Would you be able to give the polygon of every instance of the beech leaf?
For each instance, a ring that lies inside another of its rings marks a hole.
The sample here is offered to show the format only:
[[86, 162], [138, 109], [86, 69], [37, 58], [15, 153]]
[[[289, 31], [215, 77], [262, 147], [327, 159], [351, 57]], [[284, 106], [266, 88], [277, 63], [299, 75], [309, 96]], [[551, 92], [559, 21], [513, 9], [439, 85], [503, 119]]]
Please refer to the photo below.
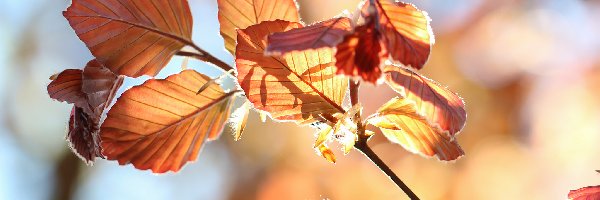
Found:
[[163, 173], [169, 171], [178, 172], [186, 162], [196, 160], [201, 148], [206, 141], [215, 139], [223, 130], [225, 123], [230, 115], [229, 111], [232, 106], [237, 91], [226, 93], [217, 85], [213, 84], [196, 96], [196, 91], [210, 80], [210, 78], [192, 70], [185, 70], [178, 74], [170, 76], [165, 79], [152, 79], [139, 86], [134, 87], [125, 92], [111, 109], [101, 128], [101, 134], [103, 153], [109, 160], [117, 160], [121, 165], [132, 163], [136, 168], [144, 170], [150, 169], [155, 173]]
[[417, 112], [415, 103], [404, 98], [397, 97], [389, 101], [377, 110], [377, 114], [373, 117], [369, 117], [368, 123], [380, 128], [385, 136], [391, 141], [399, 144], [411, 152], [421, 154], [427, 156], [435, 156], [440, 160], [447, 161], [454, 160], [465, 154], [453, 136], [447, 132], [433, 126], [422, 116]]
[[388, 57], [387, 51], [385, 47], [381, 42], [380, 38], [381, 38], [380, 34], [376, 31], [374, 22], [371, 22], [357, 27], [354, 33], [345, 36], [342, 42], [337, 45], [337, 52], [335, 56], [336, 60], [336, 65], [338, 69], [337, 74], [343, 74], [351, 76], [359, 76], [367, 82], [376, 83], [382, 75], [381, 66]]
[[458, 95], [448, 89], [429, 79], [407, 69], [391, 65], [384, 68], [386, 75], [386, 83], [408, 100], [417, 105], [417, 112], [428, 120], [432, 125], [437, 126], [443, 130], [448, 131], [453, 135], [459, 132], [464, 127], [466, 120], [466, 114], [464, 102]]
[[265, 21], [271, 21], [279, 19], [291, 22], [300, 22], [298, 10], [295, 0], [258, 0], [246, 1], [224, 0], [218, 0], [218, 17], [220, 25], [220, 33], [223, 38], [225, 43], [225, 47], [232, 55], [236, 55], [235, 53], [237, 37], [237, 29], [244, 29], [252, 25]]
[[234, 110], [229, 121], [233, 131], [232, 130], [235, 142], [236, 141], [240, 140], [243, 132], [246, 126], [250, 109], [251, 109], [251, 104], [250, 102], [245, 100], [243, 104], [241, 106]]
[[342, 102], [344, 98], [348, 83], [348, 79], [341, 76], [336, 76], [332, 50], [328, 49], [311, 50], [300, 52], [292, 52], [281, 57], [265, 56], [263, 54], [266, 44], [266, 36], [276, 32], [280, 32], [302, 27], [299, 23], [278, 20], [274, 21], [266, 21], [239, 31], [236, 55], [236, 64], [238, 71], [238, 81], [255, 108], [268, 112], [274, 120], [295, 121], [299, 123], [307, 123], [313, 121], [321, 114], [345, 113], [342, 107]]
[[378, 16], [376, 17], [370, 16], [369, 9], [370, 4], [366, 2], [363, 8], [363, 13], [373, 19], [379, 19], [378, 26], [387, 49], [393, 59], [407, 66], [420, 70], [429, 58], [431, 46], [434, 42], [434, 37], [429, 23], [430, 21], [427, 13], [419, 10], [413, 5], [408, 3], [387, 1], [383, 0], [375, 3]]
[[275, 33], [268, 36], [268, 46], [266, 52], [268, 54], [279, 55], [294, 51], [301, 51], [311, 49], [317, 49], [326, 47], [333, 48], [342, 41], [343, 37], [352, 32], [352, 26], [349, 18], [343, 17], [335, 18], [305, 27], [293, 29], [285, 32]]
[[167, 64], [173, 55], [186, 45], [192, 44], [191, 40], [193, 20], [187, 0], [125, 0], [73, 0], [71, 6], [63, 13], [78, 36], [87, 46], [93, 55], [110, 70], [118, 74], [134, 77], [145, 75], [154, 76]]
[[86, 66], [84, 70], [68, 69], [55, 76], [53, 81], [49, 84], [47, 89], [51, 98], [61, 101], [65, 101], [74, 104], [69, 121], [69, 129], [66, 137], [73, 152], [88, 164], [92, 164], [95, 157], [102, 157], [98, 134], [101, 115], [112, 100], [116, 92], [123, 82], [123, 77], [116, 75], [95, 60], [91, 60]]
[[575, 190], [571, 190], [568, 195], [569, 200], [595, 200], [600, 199], [600, 185], [597, 186], [590, 186], [582, 188]]

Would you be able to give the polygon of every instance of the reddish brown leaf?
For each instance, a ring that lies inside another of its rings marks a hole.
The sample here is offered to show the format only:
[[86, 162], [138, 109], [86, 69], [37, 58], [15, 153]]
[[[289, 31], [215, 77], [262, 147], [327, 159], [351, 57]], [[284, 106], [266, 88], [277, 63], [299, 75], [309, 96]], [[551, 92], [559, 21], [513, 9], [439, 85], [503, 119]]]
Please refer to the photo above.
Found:
[[111, 109], [101, 128], [101, 134], [103, 153], [110, 160], [117, 160], [122, 165], [131, 163], [138, 169], [150, 169], [156, 173], [163, 173], [169, 171], [178, 171], [186, 162], [196, 160], [201, 148], [206, 141], [213, 139], [221, 133], [228, 118], [235, 92], [225, 93], [217, 84], [213, 84], [196, 96], [196, 91], [211, 79], [192, 70], [185, 70], [179, 74], [173, 75], [165, 79], [152, 79], [139, 86], [134, 87], [122, 94], [115, 105]]
[[236, 62], [238, 70], [238, 80], [246, 95], [256, 108], [270, 113], [271, 117], [278, 120], [292, 120], [299, 123], [306, 122], [316, 118], [320, 114], [345, 113], [341, 105], [344, 98], [348, 82], [347, 78], [335, 75], [332, 50], [328, 49], [311, 50], [300, 52], [292, 52], [281, 57], [263, 56], [264, 49], [266, 45], [266, 36], [273, 33], [290, 30], [302, 26], [298, 23], [277, 20], [264, 22], [249, 27], [238, 32], [238, 41], [236, 55]]
[[600, 199], [600, 185], [598, 186], [591, 186], [582, 188], [575, 190], [571, 190], [568, 195], [569, 200], [596, 200]]
[[343, 41], [337, 46], [336, 61], [336, 65], [338, 69], [337, 74], [343, 74], [353, 76], [360, 76], [363, 80], [374, 83], [382, 76], [381, 69], [380, 67], [387, 58], [388, 53], [384, 45], [380, 41], [380, 35], [375, 30], [375, 26], [373, 22], [371, 22], [356, 28], [353, 34], [345, 36]]
[[118, 74], [134, 77], [145, 75], [154, 76], [165, 66], [174, 54], [186, 45], [192, 44], [191, 37], [193, 20], [187, 0], [154, 0], [150, 1], [144, 0], [73, 0], [71, 6], [63, 13], [78, 36], [87, 46], [97, 59], [112, 71]]
[[69, 123], [69, 130], [67, 134], [66, 138], [73, 152], [79, 157], [87, 164], [91, 165], [95, 159], [95, 157], [99, 157], [104, 158], [104, 157], [101, 153], [100, 141], [98, 133], [99, 129], [98, 120], [95, 118], [90, 116], [82, 109], [78, 107], [74, 106], [71, 112]]
[[465, 154], [453, 136], [444, 131], [429, 124], [427, 120], [417, 112], [415, 103], [404, 98], [394, 98], [380, 108], [375, 116], [370, 118], [368, 122], [380, 128], [386, 137], [392, 142], [400, 144], [406, 149], [414, 153], [418, 153], [427, 156], [436, 156], [438, 159], [446, 161], [454, 160]]
[[220, 33], [225, 42], [225, 48], [233, 55], [235, 55], [237, 33], [237, 29], [244, 29], [252, 25], [265, 21], [272, 21], [278, 19], [293, 22], [300, 22], [298, 10], [295, 0], [258, 0], [246, 1], [224, 0], [218, 0], [218, 17], [220, 24]]
[[386, 66], [384, 70], [386, 74], [386, 82], [395, 90], [408, 100], [413, 102], [417, 107], [417, 112], [428, 120], [432, 124], [446, 131], [453, 135], [460, 131], [464, 127], [466, 120], [466, 114], [464, 102], [459, 96], [448, 89], [429, 79], [407, 69], [396, 66]]
[[119, 77], [114, 74], [95, 60], [91, 60], [83, 70], [68, 69], [57, 75], [53, 81], [48, 86], [48, 92], [51, 98], [75, 104], [72, 110], [69, 122], [69, 130], [67, 137], [73, 152], [89, 164], [93, 162], [95, 157], [102, 157], [98, 136], [100, 118], [104, 110], [112, 100], [115, 93], [122, 84], [123, 77]]
[[63, 102], [72, 103], [79, 107], [90, 110], [87, 104], [87, 98], [86, 94], [82, 90], [82, 70], [76, 69], [67, 69], [57, 75], [52, 76], [55, 78], [51, 82], [47, 87], [48, 94], [51, 98]]
[[344, 17], [340, 17], [314, 24], [306, 27], [293, 29], [285, 32], [275, 33], [268, 36], [267, 54], [279, 55], [294, 51], [301, 51], [311, 49], [316, 49], [326, 47], [334, 48], [342, 41], [344, 36], [352, 32], [352, 27], [349, 18]]
[[375, 17], [369, 15], [369, 3], [364, 3], [363, 12], [372, 19], [379, 19], [379, 29], [382, 34], [382, 38], [385, 43], [387, 49], [393, 59], [407, 66], [417, 69], [421, 69], [428, 59], [430, 52], [431, 46], [434, 41], [434, 39], [429, 22], [430, 20], [426, 13], [417, 9], [414, 5], [402, 2], [380, 1], [376, 1], [377, 12], [379, 16]]

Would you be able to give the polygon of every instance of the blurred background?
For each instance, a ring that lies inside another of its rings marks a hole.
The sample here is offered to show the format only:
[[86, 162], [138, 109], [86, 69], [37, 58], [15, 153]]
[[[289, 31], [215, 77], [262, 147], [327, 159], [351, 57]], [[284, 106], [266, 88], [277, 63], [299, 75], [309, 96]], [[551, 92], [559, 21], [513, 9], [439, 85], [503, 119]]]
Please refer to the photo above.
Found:
[[[600, 165], [600, 1], [595, 0], [411, 0], [420, 8], [429, 12], [436, 39], [432, 55], [422, 74], [446, 85], [465, 99], [468, 113], [467, 126], [457, 137], [467, 156], [449, 164], [409, 153], [398, 145], [389, 142], [379, 134], [369, 142], [383, 160], [423, 199], [566, 199], [569, 190], [600, 183], [600, 175], [595, 172]], [[338, 162], [331, 165], [313, 151], [314, 131], [308, 127], [298, 128], [289, 123], [262, 123], [255, 113], [251, 114], [248, 125], [241, 141], [235, 142], [227, 132], [219, 140], [207, 144], [196, 162], [189, 164], [178, 174], [157, 175], [103, 160], [88, 167], [71, 153], [64, 138], [70, 106], [50, 99], [45, 91], [50, 76], [67, 68], [80, 68], [93, 57], [68, 25], [61, 12], [69, 5], [69, 0], [1, 0], [0, 5], [0, 199], [233, 199], [402, 199], [406, 196], [365, 157], [355, 151], [345, 156], [334, 146]], [[216, 0], [189, 0], [195, 18], [194, 39], [200, 46], [232, 64], [234, 59], [224, 49], [218, 26]], [[345, 10], [354, 11], [359, 0], [299, 0], [301, 15], [306, 23], [327, 19]], [[368, 85], [363, 87], [361, 95], [367, 115], [396, 94], [382, 85], [378, 87]], [[214, 76], [220, 72], [201, 62], [191, 61], [189, 67]], [[175, 57], [159, 78], [179, 71], [183, 59]], [[145, 78], [126, 80], [126, 88], [144, 82]]]

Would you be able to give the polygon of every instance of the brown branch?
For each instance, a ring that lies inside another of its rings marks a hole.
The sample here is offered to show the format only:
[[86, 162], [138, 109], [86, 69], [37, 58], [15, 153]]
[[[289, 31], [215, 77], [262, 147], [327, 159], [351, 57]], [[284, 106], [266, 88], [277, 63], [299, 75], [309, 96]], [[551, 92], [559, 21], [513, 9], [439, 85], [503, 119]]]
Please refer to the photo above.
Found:
[[206, 62], [210, 63], [222, 69], [227, 72], [235, 68], [217, 58], [202, 49], [196, 45], [191, 45], [194, 49], [198, 51], [200, 53], [193, 52], [181, 51], [177, 52], [177, 54], [175, 55], [190, 57]]
[[358, 93], [360, 85], [360, 83], [359, 81], [355, 81], [351, 79], [349, 80], [350, 90], [350, 95], [351, 105], [353, 106], [357, 104], [358, 104], [359, 100]]
[[367, 144], [367, 138], [363, 137], [359, 137], [359, 141], [356, 142], [354, 147], [360, 151], [366, 156], [375, 164], [379, 167], [379, 169], [385, 173], [393, 182], [405, 192], [410, 199], [415, 200], [420, 200], [413, 191], [388, 167]]

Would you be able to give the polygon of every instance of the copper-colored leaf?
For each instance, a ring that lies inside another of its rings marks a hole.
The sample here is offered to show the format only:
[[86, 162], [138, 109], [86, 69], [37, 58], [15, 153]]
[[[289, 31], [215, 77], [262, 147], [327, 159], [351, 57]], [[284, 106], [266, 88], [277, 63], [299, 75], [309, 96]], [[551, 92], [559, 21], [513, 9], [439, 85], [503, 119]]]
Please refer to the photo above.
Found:
[[61, 101], [65, 101], [74, 104], [69, 122], [69, 129], [67, 138], [74, 153], [84, 160], [87, 164], [91, 164], [95, 157], [102, 157], [98, 136], [99, 124], [101, 115], [113, 98], [115, 93], [122, 83], [124, 77], [119, 77], [103, 66], [95, 60], [91, 60], [83, 70], [68, 69], [59, 74], [55, 78], [48, 86], [48, 92], [51, 98]]
[[185, 70], [179, 74], [173, 75], [165, 79], [152, 79], [139, 86], [134, 87], [122, 94], [115, 105], [111, 109], [101, 128], [101, 134], [103, 153], [110, 160], [117, 160], [121, 164], [132, 163], [137, 169], [150, 169], [156, 173], [163, 173], [169, 171], [178, 171], [185, 163], [196, 159], [203, 144], [208, 140], [213, 139], [221, 133], [228, 118], [230, 109], [236, 92], [225, 93], [218, 85], [214, 84], [196, 96], [196, 91], [211, 79], [192, 70]]
[[64, 102], [75, 104], [77, 106], [89, 110], [89, 106], [87, 106], [87, 99], [86, 95], [82, 90], [82, 70], [76, 69], [67, 69], [57, 75], [53, 75], [54, 78], [51, 83], [47, 86], [47, 90], [50, 97], [59, 101]]
[[89, 115], [82, 109], [78, 107], [74, 106], [71, 112], [69, 123], [69, 129], [66, 138], [73, 152], [79, 157], [87, 164], [92, 164], [96, 156], [103, 158], [103, 155], [101, 153], [100, 141], [98, 133], [99, 129], [98, 121], [93, 117]]
[[571, 190], [568, 195], [569, 200], [596, 200], [600, 199], [600, 185], [598, 186], [591, 186], [582, 188], [575, 190]]
[[440, 85], [433, 81], [407, 69], [396, 66], [386, 66], [384, 70], [386, 74], [386, 81], [390, 86], [404, 97], [413, 102], [417, 105], [417, 110], [420, 115], [424, 116], [430, 123], [450, 132], [450, 134], [455, 134], [461, 130], [464, 126], [466, 121], [466, 114], [464, 102], [459, 96], [448, 89]]
[[347, 78], [335, 75], [335, 69], [332, 50], [328, 49], [311, 50], [300, 52], [293, 52], [280, 57], [264, 56], [263, 52], [266, 45], [266, 36], [272, 33], [279, 32], [301, 27], [301, 24], [279, 20], [263, 22], [238, 32], [238, 41], [236, 55], [236, 61], [238, 72], [238, 81], [249, 99], [257, 109], [269, 112], [274, 119], [281, 120], [291, 120], [301, 123], [314, 119], [320, 114], [345, 113], [342, 104], [348, 82]]
[[349, 18], [343, 17], [335, 18], [312, 25], [306, 27], [293, 29], [285, 32], [275, 33], [268, 36], [268, 45], [266, 51], [268, 54], [279, 55], [294, 51], [301, 51], [311, 49], [316, 49], [326, 47], [334, 48], [337, 44], [341, 42], [344, 36], [351, 33], [352, 27]]
[[[429, 58], [431, 46], [434, 41], [434, 39], [429, 22], [430, 20], [426, 12], [420, 11], [413, 5], [408, 3], [387, 1], [383, 0], [375, 3], [379, 21], [379, 29], [382, 34], [382, 38], [386, 45], [386, 47], [393, 59], [407, 66], [410, 66], [416, 69], [421, 69]], [[369, 3], [364, 3], [363, 12], [369, 16]], [[372, 16], [368, 18], [377, 19]]]
[[400, 144], [406, 149], [414, 153], [419, 153], [428, 156], [435, 156], [439, 159], [445, 161], [454, 160], [465, 154], [453, 136], [442, 130], [435, 127], [428, 123], [427, 119], [417, 113], [416, 106], [413, 102], [403, 98], [394, 98], [382, 106], [378, 111], [376, 116], [369, 119], [368, 123], [372, 124], [380, 128], [386, 137], [392, 142]]
[[87, 46], [97, 59], [112, 71], [118, 74], [134, 77], [145, 75], [154, 76], [165, 66], [174, 54], [187, 44], [191, 44], [192, 27], [193, 21], [187, 0], [89, 0], [73, 0], [71, 6], [63, 13], [78, 36]]
[[343, 41], [337, 46], [337, 52], [335, 56], [336, 60], [336, 65], [338, 69], [337, 74], [343, 74], [353, 76], [360, 76], [363, 80], [374, 83], [382, 76], [381, 66], [388, 56], [387, 50], [381, 42], [379, 33], [375, 30], [375, 26], [373, 22], [371, 22], [356, 28], [354, 33], [349, 35], [345, 36]]
[[272, 21], [278, 19], [293, 22], [300, 22], [298, 9], [294, 0], [254, 0], [250, 1], [218, 0], [218, 17], [220, 24], [220, 33], [225, 42], [225, 48], [233, 55], [235, 55], [237, 33], [237, 29], [244, 29], [252, 25], [265, 21]]

